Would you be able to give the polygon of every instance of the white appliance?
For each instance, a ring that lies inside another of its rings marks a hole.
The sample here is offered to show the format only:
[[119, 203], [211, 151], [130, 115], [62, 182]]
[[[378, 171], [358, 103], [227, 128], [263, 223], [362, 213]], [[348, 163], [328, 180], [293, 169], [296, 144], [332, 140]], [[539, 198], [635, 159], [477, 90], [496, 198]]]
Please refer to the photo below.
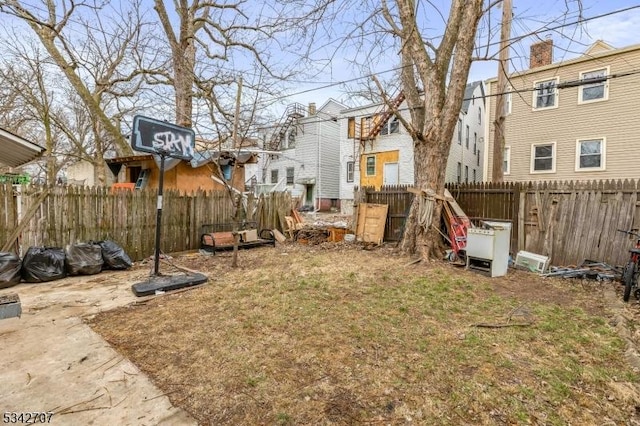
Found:
[[548, 269], [549, 265], [549, 257], [521, 250], [517, 254], [515, 262], [515, 266], [520, 269], [524, 269], [533, 272], [544, 273]]
[[467, 233], [466, 258], [466, 265], [467, 269], [474, 269], [487, 273], [492, 277], [504, 276], [507, 272], [509, 259], [509, 253], [511, 234], [511, 223], [505, 222], [494, 222], [484, 221], [481, 228], [468, 228]]

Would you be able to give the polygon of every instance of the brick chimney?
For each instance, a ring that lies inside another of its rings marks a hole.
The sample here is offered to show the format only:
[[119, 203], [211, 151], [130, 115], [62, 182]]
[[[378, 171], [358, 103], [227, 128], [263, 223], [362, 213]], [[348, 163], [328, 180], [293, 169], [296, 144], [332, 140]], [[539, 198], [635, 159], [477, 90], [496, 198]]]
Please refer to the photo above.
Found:
[[553, 61], [553, 39], [548, 39], [537, 43], [530, 46], [530, 68], [534, 68], [551, 64]]
[[317, 110], [316, 109], [316, 104], [314, 103], [309, 103], [308, 106], [308, 112], [309, 116], [313, 116], [316, 115]]

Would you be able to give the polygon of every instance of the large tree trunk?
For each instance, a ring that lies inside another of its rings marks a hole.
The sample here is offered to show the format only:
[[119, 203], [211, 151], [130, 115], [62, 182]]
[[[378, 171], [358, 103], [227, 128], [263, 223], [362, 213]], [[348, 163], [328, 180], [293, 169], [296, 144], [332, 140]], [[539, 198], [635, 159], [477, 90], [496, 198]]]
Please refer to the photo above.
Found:
[[[423, 259], [441, 258], [442, 252], [441, 238], [438, 231], [440, 227], [442, 202], [435, 202], [430, 223], [419, 223], [420, 196], [416, 196], [410, 209], [405, 228], [402, 246], [403, 250], [411, 254], [419, 254]], [[442, 143], [436, 140], [421, 139], [414, 143], [414, 166], [416, 187], [424, 191], [430, 190], [439, 195], [444, 195], [447, 157], [441, 154]], [[451, 144], [445, 144], [448, 148]]]
[[183, 41], [181, 49], [176, 49], [173, 53], [176, 115], [176, 123], [181, 126], [192, 128], [193, 89], [194, 83], [195, 47], [191, 39]]

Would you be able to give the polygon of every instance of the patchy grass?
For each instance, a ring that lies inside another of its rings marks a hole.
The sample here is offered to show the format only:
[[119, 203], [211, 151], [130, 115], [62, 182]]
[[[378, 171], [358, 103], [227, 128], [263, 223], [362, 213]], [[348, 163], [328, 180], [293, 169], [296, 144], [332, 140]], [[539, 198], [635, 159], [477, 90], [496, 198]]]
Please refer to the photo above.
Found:
[[[254, 250], [241, 253], [242, 269], [228, 271], [229, 259], [217, 257], [201, 261], [196, 267], [212, 276], [213, 283], [203, 288], [155, 299], [145, 304], [103, 313], [91, 320], [92, 327], [149, 375], [168, 394], [174, 404], [185, 409], [203, 424], [346, 424], [376, 422], [394, 425], [411, 421], [426, 424], [581, 424], [626, 423], [635, 413], [638, 377], [624, 361], [625, 346], [604, 318], [598, 291], [586, 293], [577, 288], [568, 291], [566, 282], [543, 281], [534, 275], [516, 272], [504, 279], [490, 279], [446, 265], [404, 266], [409, 260], [385, 250], [367, 251], [352, 249], [326, 250], [289, 246], [283, 248]], [[503, 324], [508, 322], [531, 325], [500, 328], [474, 327], [478, 323]]]

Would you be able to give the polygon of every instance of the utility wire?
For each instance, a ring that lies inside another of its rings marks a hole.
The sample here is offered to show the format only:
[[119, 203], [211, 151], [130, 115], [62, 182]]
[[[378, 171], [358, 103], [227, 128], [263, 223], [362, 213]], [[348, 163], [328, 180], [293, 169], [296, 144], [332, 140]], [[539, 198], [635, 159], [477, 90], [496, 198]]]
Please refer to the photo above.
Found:
[[[620, 78], [640, 74], [640, 69], [631, 71], [607, 75], [606, 76], [591, 78], [565, 81], [557, 84], [553, 83], [545, 88], [567, 89], [587, 85], [604, 82], [611, 79]], [[476, 99], [495, 97], [499, 95], [508, 95], [514, 93], [527, 93], [539, 90], [536, 86], [531, 88], [515, 89], [500, 93], [485, 94], [483, 97], [473, 97], [463, 98], [463, 101], [470, 101]], [[325, 119], [315, 117], [315, 119], [306, 121], [304, 124], [310, 124], [327, 122], [332, 121], [336, 121], [337, 117], [331, 116]], [[361, 107], [363, 109], [375, 106], [384, 106], [384, 101]], [[207, 130], [214, 131], [216, 130], [212, 127], [200, 124], [199, 126]], [[411, 110], [407, 107], [405, 108], [398, 109], [399, 112]], [[377, 113], [373, 112], [372, 113], [363, 115], [364, 116], [374, 115]], [[265, 128], [277, 127], [276, 124], [272, 126], [268, 126]]]
[[[597, 15], [568, 22], [551, 27], [543, 27], [518, 36], [511, 37], [507, 41], [512, 42], [519, 41], [530, 36], [547, 31], [553, 31], [570, 26], [626, 12], [640, 8], [640, 4], [607, 12]], [[320, 86], [270, 98], [269, 102], [272, 102], [303, 94], [321, 90], [365, 79], [371, 78], [375, 75], [385, 74], [391, 72], [402, 70], [406, 66], [399, 66], [393, 68], [348, 79], [326, 84]], [[95, 31], [101, 31], [105, 34], [114, 37], [121, 37], [106, 32], [102, 29], [89, 26], [88, 23], [69, 18], [69, 21], [78, 24]], [[488, 43], [482, 46], [477, 46], [477, 50], [501, 44], [497, 41]], [[25, 5], [43, 13], [49, 12], [46, 9], [32, 5], [27, 4]], [[313, 81], [307, 81], [299, 80], [298, 83], [307, 84], [313, 84]], [[243, 74], [256, 76], [258, 75], [243, 71]], [[79, 30], [73, 30], [79, 33]]]

